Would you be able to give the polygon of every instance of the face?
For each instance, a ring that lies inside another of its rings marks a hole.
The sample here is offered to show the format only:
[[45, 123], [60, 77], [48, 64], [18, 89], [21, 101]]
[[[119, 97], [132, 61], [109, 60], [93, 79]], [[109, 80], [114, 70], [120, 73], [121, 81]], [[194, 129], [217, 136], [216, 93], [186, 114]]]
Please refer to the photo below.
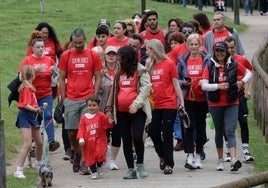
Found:
[[134, 26], [130, 25], [127, 25], [127, 30], [129, 34], [135, 33], [134, 32]]
[[190, 52], [194, 53], [198, 53], [199, 51], [200, 45], [197, 39], [192, 39], [189, 43], [188, 49], [189, 47]]
[[79, 37], [73, 37], [73, 41], [72, 42], [74, 47], [76, 51], [81, 52], [84, 50], [85, 42], [85, 37], [81, 36]]
[[114, 36], [119, 37], [125, 36], [124, 35], [126, 31], [126, 29], [123, 29], [123, 27], [121, 23], [116, 23], [114, 26]]
[[220, 29], [224, 27], [225, 22], [221, 15], [215, 15], [213, 20], [214, 24], [214, 28], [216, 29]]
[[108, 39], [108, 35], [104, 34], [99, 34], [101, 35], [96, 35], [96, 39], [98, 44], [101, 46], [106, 44]]
[[107, 63], [115, 63], [117, 59], [117, 54], [116, 53], [111, 51], [112, 52], [107, 53], [105, 56], [105, 58]]
[[43, 34], [43, 40], [46, 41], [48, 40], [49, 36], [49, 32], [47, 28], [45, 27], [41, 29], [41, 31]]
[[218, 58], [219, 62], [223, 62], [227, 54], [225, 50], [215, 49], [214, 52], [216, 57]]
[[174, 40], [173, 39], [170, 43], [170, 45], [171, 49], [172, 49], [178, 45], [179, 45], [179, 42], [178, 42]]
[[138, 53], [140, 49], [141, 45], [140, 41], [136, 39], [130, 38], [129, 37], [128, 44], [130, 46]]
[[157, 28], [158, 26], [158, 17], [157, 19], [156, 15], [152, 15], [148, 17], [146, 22], [149, 28], [152, 29], [152, 30]]
[[236, 49], [235, 42], [233, 41], [229, 42], [226, 42], [226, 43], [228, 47], [228, 51], [231, 55], [231, 56], [235, 55], [235, 47]]
[[154, 51], [152, 51], [154, 50], [148, 47], [146, 47], [146, 53], [150, 58], [154, 59], [155, 55]]
[[38, 41], [32, 46], [34, 54], [38, 57], [41, 57], [43, 55], [44, 49], [44, 42], [42, 41]]
[[88, 101], [87, 105], [88, 103], [88, 110], [90, 114], [95, 114], [99, 109], [99, 104], [98, 106], [97, 102], [93, 101]]
[[169, 31], [179, 32], [179, 28], [180, 29], [175, 21], [171, 21], [173, 22], [170, 22], [169, 29]]
[[184, 40], [187, 40], [189, 35], [193, 33], [193, 29], [190, 27], [183, 27], [182, 30], [182, 34], [184, 38]]

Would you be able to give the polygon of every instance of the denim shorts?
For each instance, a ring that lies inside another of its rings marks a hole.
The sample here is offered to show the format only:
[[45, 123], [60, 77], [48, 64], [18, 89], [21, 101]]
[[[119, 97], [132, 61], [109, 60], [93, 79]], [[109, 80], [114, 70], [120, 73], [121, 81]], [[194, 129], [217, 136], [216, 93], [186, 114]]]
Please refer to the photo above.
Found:
[[37, 128], [40, 128], [40, 125], [38, 123], [36, 113], [34, 112], [29, 111], [24, 109], [20, 109], [17, 116], [16, 127], [21, 128], [30, 128], [30, 126], [33, 126]]
[[77, 101], [66, 99], [64, 101], [65, 112], [64, 110], [65, 125], [65, 129], [73, 130], [78, 129], [78, 127], [81, 116], [87, 112], [88, 112], [88, 109], [85, 100], [79, 100]]

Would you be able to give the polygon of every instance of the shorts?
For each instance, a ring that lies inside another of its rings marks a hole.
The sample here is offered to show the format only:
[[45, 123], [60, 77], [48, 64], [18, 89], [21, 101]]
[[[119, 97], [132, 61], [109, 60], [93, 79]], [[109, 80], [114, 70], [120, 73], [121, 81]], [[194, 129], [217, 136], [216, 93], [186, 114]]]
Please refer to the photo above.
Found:
[[88, 109], [85, 100], [79, 100], [77, 101], [66, 99], [64, 101], [65, 112], [64, 110], [65, 125], [65, 129], [73, 130], [78, 129], [78, 127], [81, 116], [87, 112], [88, 112]]
[[37, 117], [35, 112], [33, 112], [23, 109], [19, 109], [18, 115], [17, 116], [16, 127], [21, 128], [30, 128], [30, 126], [37, 127], [35, 128], [40, 128], [40, 125], [38, 124]]

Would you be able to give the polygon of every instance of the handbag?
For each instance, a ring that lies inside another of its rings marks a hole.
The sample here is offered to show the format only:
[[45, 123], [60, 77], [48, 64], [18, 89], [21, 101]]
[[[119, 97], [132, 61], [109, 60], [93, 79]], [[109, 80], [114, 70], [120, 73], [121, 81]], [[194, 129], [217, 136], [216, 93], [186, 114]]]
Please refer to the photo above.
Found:
[[10, 107], [11, 102], [14, 100], [18, 102], [19, 98], [19, 94], [18, 89], [21, 83], [22, 83], [19, 78], [19, 75], [17, 75], [17, 77], [10, 82], [7, 87], [11, 92], [10, 93], [8, 97], [8, 102]]
[[55, 108], [54, 112], [53, 116], [54, 114], [54, 120], [58, 123], [62, 123], [64, 120], [63, 114], [64, 112], [64, 106], [63, 101], [60, 100]]

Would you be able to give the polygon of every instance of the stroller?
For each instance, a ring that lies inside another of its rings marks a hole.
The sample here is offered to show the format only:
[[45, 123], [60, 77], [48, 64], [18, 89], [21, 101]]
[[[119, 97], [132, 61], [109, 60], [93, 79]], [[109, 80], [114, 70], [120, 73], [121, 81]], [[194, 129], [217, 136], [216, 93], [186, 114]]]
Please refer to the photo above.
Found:
[[221, 12], [225, 11], [226, 12], [227, 11], [225, 5], [225, 1], [223, 0], [215, 0], [214, 5], [214, 12], [219, 11], [223, 11]]

